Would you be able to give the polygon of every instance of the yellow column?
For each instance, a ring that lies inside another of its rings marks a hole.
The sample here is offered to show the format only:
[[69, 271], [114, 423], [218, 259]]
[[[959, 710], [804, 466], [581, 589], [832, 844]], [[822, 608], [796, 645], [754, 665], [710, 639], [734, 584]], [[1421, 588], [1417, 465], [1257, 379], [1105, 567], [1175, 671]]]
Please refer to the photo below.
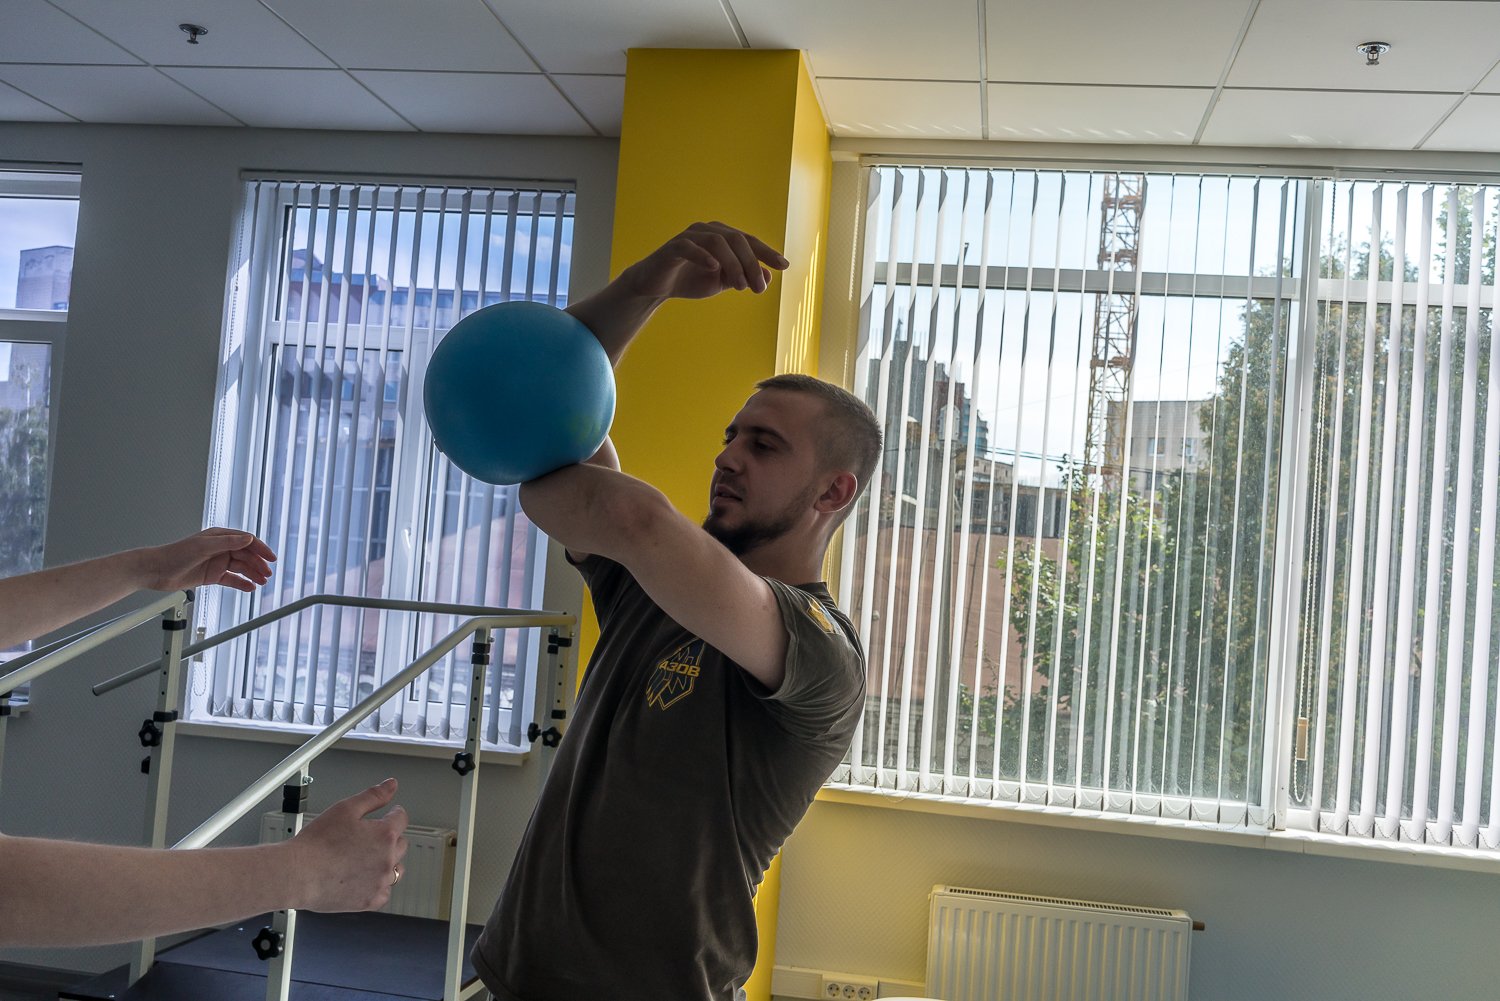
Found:
[[[612, 271], [617, 273], [693, 221], [716, 220], [748, 230], [782, 251], [792, 264], [764, 294], [730, 293], [705, 301], [668, 303], [632, 346], [617, 371], [617, 413], [612, 433], [624, 470], [661, 488], [682, 512], [696, 521], [706, 514], [708, 484], [723, 429], [760, 379], [783, 372], [816, 373], [824, 245], [831, 167], [827, 129], [801, 55], [794, 51], [630, 50], [628, 58], [612, 249]], [[747, 990], [752, 1001], [768, 1001], [779, 892], [779, 864], [773, 862], [756, 900], [762, 952]]]

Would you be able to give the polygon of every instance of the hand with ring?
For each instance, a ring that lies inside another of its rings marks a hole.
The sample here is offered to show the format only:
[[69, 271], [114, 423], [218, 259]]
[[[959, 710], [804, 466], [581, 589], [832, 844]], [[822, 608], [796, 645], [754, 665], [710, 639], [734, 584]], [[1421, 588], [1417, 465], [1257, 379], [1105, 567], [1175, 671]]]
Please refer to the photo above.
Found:
[[395, 806], [379, 818], [367, 816], [390, 804], [398, 787], [394, 778], [329, 806], [286, 845], [298, 854], [294, 868], [307, 875], [305, 899], [296, 905], [311, 911], [332, 912], [379, 909], [388, 902], [392, 888], [400, 881], [407, 842], [403, 834], [409, 820], [403, 807]]

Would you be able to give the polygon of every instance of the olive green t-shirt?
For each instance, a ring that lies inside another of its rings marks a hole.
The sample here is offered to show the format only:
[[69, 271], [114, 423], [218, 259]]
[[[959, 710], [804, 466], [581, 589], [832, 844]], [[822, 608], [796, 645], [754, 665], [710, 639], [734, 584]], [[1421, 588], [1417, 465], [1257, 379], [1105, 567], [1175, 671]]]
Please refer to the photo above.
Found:
[[785, 680], [775, 693], [672, 620], [648, 597], [624, 566], [592, 556], [578, 565], [590, 588], [601, 632], [575, 707], [499, 901], [471, 957], [488, 990], [503, 1001], [731, 1001], [755, 965], [757, 942], [752, 900], [766, 868], [845, 753], [860, 717], [864, 687], [864, 660], [854, 628], [821, 583], [795, 587], [771, 580], [787, 639]]

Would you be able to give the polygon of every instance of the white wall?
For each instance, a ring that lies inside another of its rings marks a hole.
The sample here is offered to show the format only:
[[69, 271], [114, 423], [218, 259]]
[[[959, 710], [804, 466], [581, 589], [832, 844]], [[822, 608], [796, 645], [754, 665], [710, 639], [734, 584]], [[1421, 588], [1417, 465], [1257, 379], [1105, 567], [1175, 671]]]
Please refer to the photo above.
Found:
[[[0, 162], [78, 164], [83, 176], [70, 313], [62, 369], [46, 551], [49, 566], [177, 537], [201, 528], [225, 279], [243, 170], [575, 181], [577, 188], [572, 295], [595, 289], [607, 280], [617, 154], [615, 140], [0, 124]], [[96, 699], [89, 686], [159, 654], [159, 629], [145, 629], [34, 684], [32, 711], [11, 720], [0, 786], [0, 829], [11, 834], [140, 844], [146, 786], [136, 731], [154, 703], [149, 680]], [[334, 750], [314, 765], [313, 810], [392, 774], [415, 823], [442, 825], [456, 820], [458, 779], [445, 760]], [[225, 738], [183, 736], [179, 741], [169, 837], [182, 836], [289, 751], [288, 747]], [[483, 920], [497, 896], [533, 802], [538, 770], [530, 765], [483, 767], [470, 920]], [[119, 949], [0, 951], [0, 960], [93, 972], [124, 962], [127, 951]], [[577, 611], [580, 593], [575, 574], [549, 574], [548, 607]], [[267, 801], [220, 842], [253, 843]]]

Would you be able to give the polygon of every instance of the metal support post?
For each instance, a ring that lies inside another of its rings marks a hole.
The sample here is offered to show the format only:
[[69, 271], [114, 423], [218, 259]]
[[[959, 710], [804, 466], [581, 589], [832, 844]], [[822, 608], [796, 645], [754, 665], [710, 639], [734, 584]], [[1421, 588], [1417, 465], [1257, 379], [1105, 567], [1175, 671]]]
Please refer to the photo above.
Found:
[[480, 748], [485, 681], [491, 659], [492, 630], [484, 628], [476, 631], [473, 638], [468, 693], [468, 714], [464, 750], [455, 754], [453, 769], [461, 776], [459, 813], [456, 828], [456, 845], [443, 990], [443, 1001], [459, 1001], [479, 991], [478, 981], [466, 993], [462, 980], [467, 911], [473, 854], [473, 841], [479, 784]]
[[539, 697], [544, 700], [538, 707], [539, 714], [548, 725], [544, 730], [534, 721], [528, 731], [528, 737], [533, 742], [540, 738], [542, 746], [539, 759], [538, 794], [548, 775], [553, 757], [563, 735], [563, 725], [568, 718], [577, 682], [572, 671], [568, 670], [569, 659], [564, 651], [573, 646], [573, 631], [566, 626], [550, 630], [546, 651], [550, 659], [549, 679], [537, 685]]
[[[271, 925], [261, 929], [252, 944], [260, 958], [269, 962], [265, 1001], [287, 1001], [290, 990], [297, 913], [295, 909], [286, 908], [274, 912]], [[294, 837], [302, 830], [307, 804], [308, 788], [313, 781], [304, 765], [283, 789], [282, 819], [282, 834], [286, 841]]]
[[[192, 598], [192, 592], [183, 592], [181, 598], [161, 616], [162, 652], [158, 673], [158, 697], [155, 711], [143, 724], [139, 734], [142, 744], [149, 751], [141, 766], [149, 775], [144, 837], [146, 845], [155, 849], [165, 849], [172, 768], [175, 746], [175, 723], [179, 716], [183, 641], [188, 625], [188, 611]], [[137, 944], [131, 961], [129, 979], [133, 985], [150, 969], [154, 961], [156, 938], [147, 938]]]
[[9, 718], [13, 710], [10, 700], [12, 692], [7, 691], [0, 691], [0, 782], [3, 782], [3, 776], [5, 752], [6, 732]]

